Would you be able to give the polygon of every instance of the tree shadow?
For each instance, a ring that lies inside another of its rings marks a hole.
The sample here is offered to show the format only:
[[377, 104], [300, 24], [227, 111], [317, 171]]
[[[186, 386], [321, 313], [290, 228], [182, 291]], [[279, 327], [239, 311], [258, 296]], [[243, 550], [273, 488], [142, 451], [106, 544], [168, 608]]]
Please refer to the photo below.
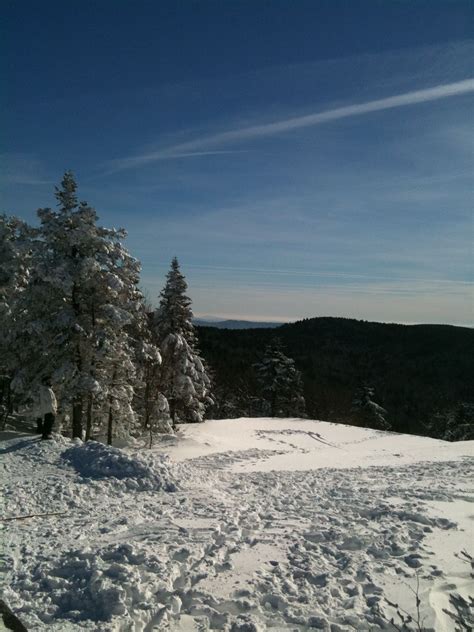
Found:
[[[16, 451], [41, 441], [40, 437], [36, 438], [31, 438], [22, 440], [15, 443], [9, 446], [4, 448], [0, 448], [0, 455], [2, 455]], [[2, 440], [8, 439], [8, 437], [4, 437], [3, 435], [8, 433], [2, 433]], [[13, 436], [17, 436], [16, 433], [9, 433], [15, 435]]]

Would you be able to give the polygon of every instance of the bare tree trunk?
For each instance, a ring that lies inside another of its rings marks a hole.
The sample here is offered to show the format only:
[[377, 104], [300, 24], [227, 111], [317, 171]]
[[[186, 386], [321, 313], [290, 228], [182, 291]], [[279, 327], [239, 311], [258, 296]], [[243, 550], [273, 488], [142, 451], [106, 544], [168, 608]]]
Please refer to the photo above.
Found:
[[170, 414], [172, 421], [172, 425], [173, 429], [176, 429], [176, 406], [175, 399], [170, 397], [169, 402], [169, 406]]
[[12, 392], [11, 383], [11, 379], [8, 380], [7, 389], [7, 402], [6, 406], [8, 414], [12, 414], [14, 410]]
[[82, 439], [82, 432], [83, 428], [82, 424], [83, 410], [82, 401], [82, 397], [78, 396], [73, 402], [72, 409], [72, 437]]
[[8, 379], [8, 383], [4, 387], [2, 391], [0, 403], [4, 404], [4, 412], [3, 417], [1, 421], [1, 429], [5, 429], [8, 418], [13, 412], [13, 402], [11, 386], [11, 379]]
[[86, 427], [86, 431], [85, 440], [88, 441], [91, 439], [92, 424], [93, 418], [93, 395], [89, 393], [87, 408]]
[[270, 409], [271, 417], [275, 417], [276, 409], [276, 392], [274, 391], [273, 390], [270, 405]]
[[[86, 431], [85, 440], [88, 441], [91, 439], [92, 426], [93, 418], [93, 394], [89, 392], [87, 406], [86, 427]], [[95, 331], [96, 322], [95, 313], [95, 306], [94, 304], [95, 298], [94, 294], [92, 297], [91, 310], [91, 318], [93, 331]], [[94, 358], [92, 358], [90, 369], [91, 378], [93, 377], [94, 365]]]
[[145, 410], [144, 419], [144, 428], [145, 430], [149, 427], [150, 423], [150, 404], [151, 378], [151, 369], [147, 366], [145, 374], [145, 386], [144, 401]]
[[107, 443], [108, 445], [112, 445], [113, 435], [113, 412], [112, 405], [110, 402], [109, 406], [108, 419], [108, 424]]
[[[108, 420], [107, 443], [108, 445], [112, 445], [113, 435], [113, 421], [114, 423], [113, 414], [113, 409], [112, 405], [113, 399], [111, 395], [109, 395], [109, 405]], [[116, 376], [116, 370], [114, 370], [112, 378], [112, 382], [111, 387], [113, 388], [115, 382]]]
[[[72, 422], [72, 437], [82, 439], [83, 423], [83, 404], [81, 395], [77, 395], [73, 401]], [[73, 310], [77, 319], [80, 315], [80, 307], [77, 294], [78, 294], [78, 289], [76, 283], [74, 283], [72, 289], [71, 301]], [[79, 340], [76, 333], [75, 346], [75, 358], [79, 375], [82, 369], [82, 360]], [[73, 247], [72, 252], [72, 258], [76, 257], [76, 247]]]

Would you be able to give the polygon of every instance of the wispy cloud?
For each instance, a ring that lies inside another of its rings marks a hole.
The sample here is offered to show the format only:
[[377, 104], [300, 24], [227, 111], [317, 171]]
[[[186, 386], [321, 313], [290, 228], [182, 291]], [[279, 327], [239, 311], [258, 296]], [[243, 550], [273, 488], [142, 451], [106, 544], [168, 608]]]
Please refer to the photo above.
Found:
[[1, 182], [7, 184], [12, 184], [32, 186], [45, 185], [51, 185], [55, 182], [46, 177], [43, 177], [45, 170], [43, 163], [34, 157], [26, 154], [14, 153], [4, 153], [0, 155], [0, 163], [2, 166], [2, 171], [0, 177]]
[[303, 128], [310, 127], [341, 119], [402, 107], [424, 103], [466, 94], [474, 92], [474, 79], [467, 79], [462, 81], [440, 85], [430, 88], [408, 92], [391, 96], [386, 98], [348, 105], [302, 116], [287, 118], [283, 120], [229, 130], [199, 138], [156, 151], [143, 154], [109, 161], [108, 166], [109, 173], [117, 172], [145, 165], [156, 161], [174, 159], [180, 157], [206, 155], [218, 152], [200, 151], [207, 147], [271, 136]]
[[232, 154], [247, 153], [251, 150], [218, 150], [214, 151], [197, 151], [191, 152], [175, 153], [167, 158], [171, 159], [175, 159], [206, 156], [213, 155]]
[[[311, 271], [299, 269], [287, 268], [286, 269], [276, 268], [240, 267], [207, 265], [191, 263], [192, 269], [202, 270], [235, 272], [241, 275], [247, 272], [276, 276], [297, 276], [301, 278], [305, 277], [346, 279], [355, 280], [388, 280], [392, 283], [395, 281], [420, 282], [424, 284], [443, 284], [463, 286], [472, 286], [471, 282], [467, 281], [448, 279], [443, 279], [424, 277], [397, 277], [393, 275], [367, 274], [342, 273], [327, 271]], [[166, 266], [169, 262], [161, 262]]]

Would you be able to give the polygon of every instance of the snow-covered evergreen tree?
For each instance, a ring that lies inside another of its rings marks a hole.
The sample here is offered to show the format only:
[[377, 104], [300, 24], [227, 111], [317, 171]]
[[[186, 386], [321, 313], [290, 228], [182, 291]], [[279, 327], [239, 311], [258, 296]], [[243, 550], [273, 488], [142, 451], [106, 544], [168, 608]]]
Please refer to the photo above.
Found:
[[303, 394], [303, 386], [301, 372], [296, 368], [294, 360], [284, 354], [281, 341], [275, 338], [267, 347], [261, 362], [255, 365], [257, 376], [261, 386], [261, 390], [269, 415], [273, 417], [305, 416], [305, 400]]
[[1, 214], [0, 219], [0, 416], [6, 421], [6, 415], [12, 412], [13, 400], [11, 386], [12, 377], [19, 360], [15, 343], [15, 332], [18, 319], [18, 304], [21, 294], [27, 285], [30, 271], [31, 259], [31, 239], [35, 231], [24, 222], [15, 217], [11, 217]]
[[95, 372], [101, 388], [98, 398], [98, 412], [95, 424], [97, 433], [101, 436], [106, 436], [108, 445], [112, 445], [114, 438], [123, 438], [135, 433], [138, 428], [138, 418], [133, 407], [134, 389], [136, 382], [136, 370], [133, 351], [128, 335], [122, 331], [120, 336], [112, 336], [104, 338], [103, 347], [103, 356], [98, 362], [100, 368]]
[[93, 426], [92, 413], [107, 400], [111, 411], [120, 400], [125, 415], [131, 424], [133, 416], [127, 405], [132, 400], [135, 375], [133, 363], [133, 346], [127, 331], [139, 310], [141, 295], [138, 289], [140, 265], [128, 252], [121, 242], [126, 235], [124, 230], [107, 229], [97, 225], [97, 213], [87, 203], [78, 201], [76, 194], [77, 187], [73, 175], [68, 171], [56, 193], [59, 211], [48, 208], [38, 210], [40, 222], [36, 246], [36, 260], [29, 283], [24, 295], [22, 319], [30, 340], [28, 361], [23, 372], [26, 384], [34, 388], [34, 379], [46, 375], [52, 378], [62, 408], [72, 406], [72, 435], [81, 438], [84, 427], [84, 414], [87, 410], [87, 436]]
[[31, 244], [31, 239], [34, 231], [24, 222], [16, 217], [0, 214], [0, 317], [8, 319], [14, 303], [19, 294], [23, 290], [27, 283], [29, 272], [29, 264]]
[[160, 305], [155, 315], [154, 330], [162, 353], [161, 382], [162, 391], [168, 401], [173, 426], [181, 422], [201, 422], [204, 418], [206, 406], [212, 404], [210, 393], [210, 380], [197, 348], [196, 334], [192, 321], [191, 299], [186, 295], [187, 285], [185, 278], [180, 270], [176, 256], [172, 261], [165, 286], [161, 294]]
[[150, 438], [150, 447], [155, 434], [172, 432], [168, 401], [161, 391], [161, 368], [162, 358], [153, 331], [153, 323], [154, 313], [143, 303], [143, 317], [137, 321], [138, 326], [134, 335], [136, 342], [136, 365], [139, 382], [136, 389], [134, 407], [140, 417], [142, 431], [148, 434]]
[[352, 411], [355, 415], [356, 419], [365, 427], [383, 430], [389, 430], [391, 426], [386, 417], [387, 411], [374, 401], [375, 389], [369, 386], [364, 386], [358, 389], [352, 403]]
[[435, 413], [426, 425], [426, 429], [430, 435], [447, 441], [459, 441], [474, 440], [474, 403], [470, 402], [460, 402], [456, 407], [441, 411]]

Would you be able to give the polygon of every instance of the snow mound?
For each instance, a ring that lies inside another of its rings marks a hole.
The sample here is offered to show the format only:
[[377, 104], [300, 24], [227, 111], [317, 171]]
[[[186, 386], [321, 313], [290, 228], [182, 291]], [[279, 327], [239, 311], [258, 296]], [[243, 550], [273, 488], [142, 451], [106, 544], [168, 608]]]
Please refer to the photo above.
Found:
[[103, 479], [112, 478], [123, 480], [127, 488], [138, 491], [155, 490], [163, 490], [169, 492], [174, 492], [179, 488], [170, 463], [166, 457], [154, 458], [148, 462], [143, 458], [135, 454], [130, 455], [117, 448], [91, 441], [84, 444], [75, 444], [62, 453], [62, 459], [69, 463], [82, 477], [93, 479]]

